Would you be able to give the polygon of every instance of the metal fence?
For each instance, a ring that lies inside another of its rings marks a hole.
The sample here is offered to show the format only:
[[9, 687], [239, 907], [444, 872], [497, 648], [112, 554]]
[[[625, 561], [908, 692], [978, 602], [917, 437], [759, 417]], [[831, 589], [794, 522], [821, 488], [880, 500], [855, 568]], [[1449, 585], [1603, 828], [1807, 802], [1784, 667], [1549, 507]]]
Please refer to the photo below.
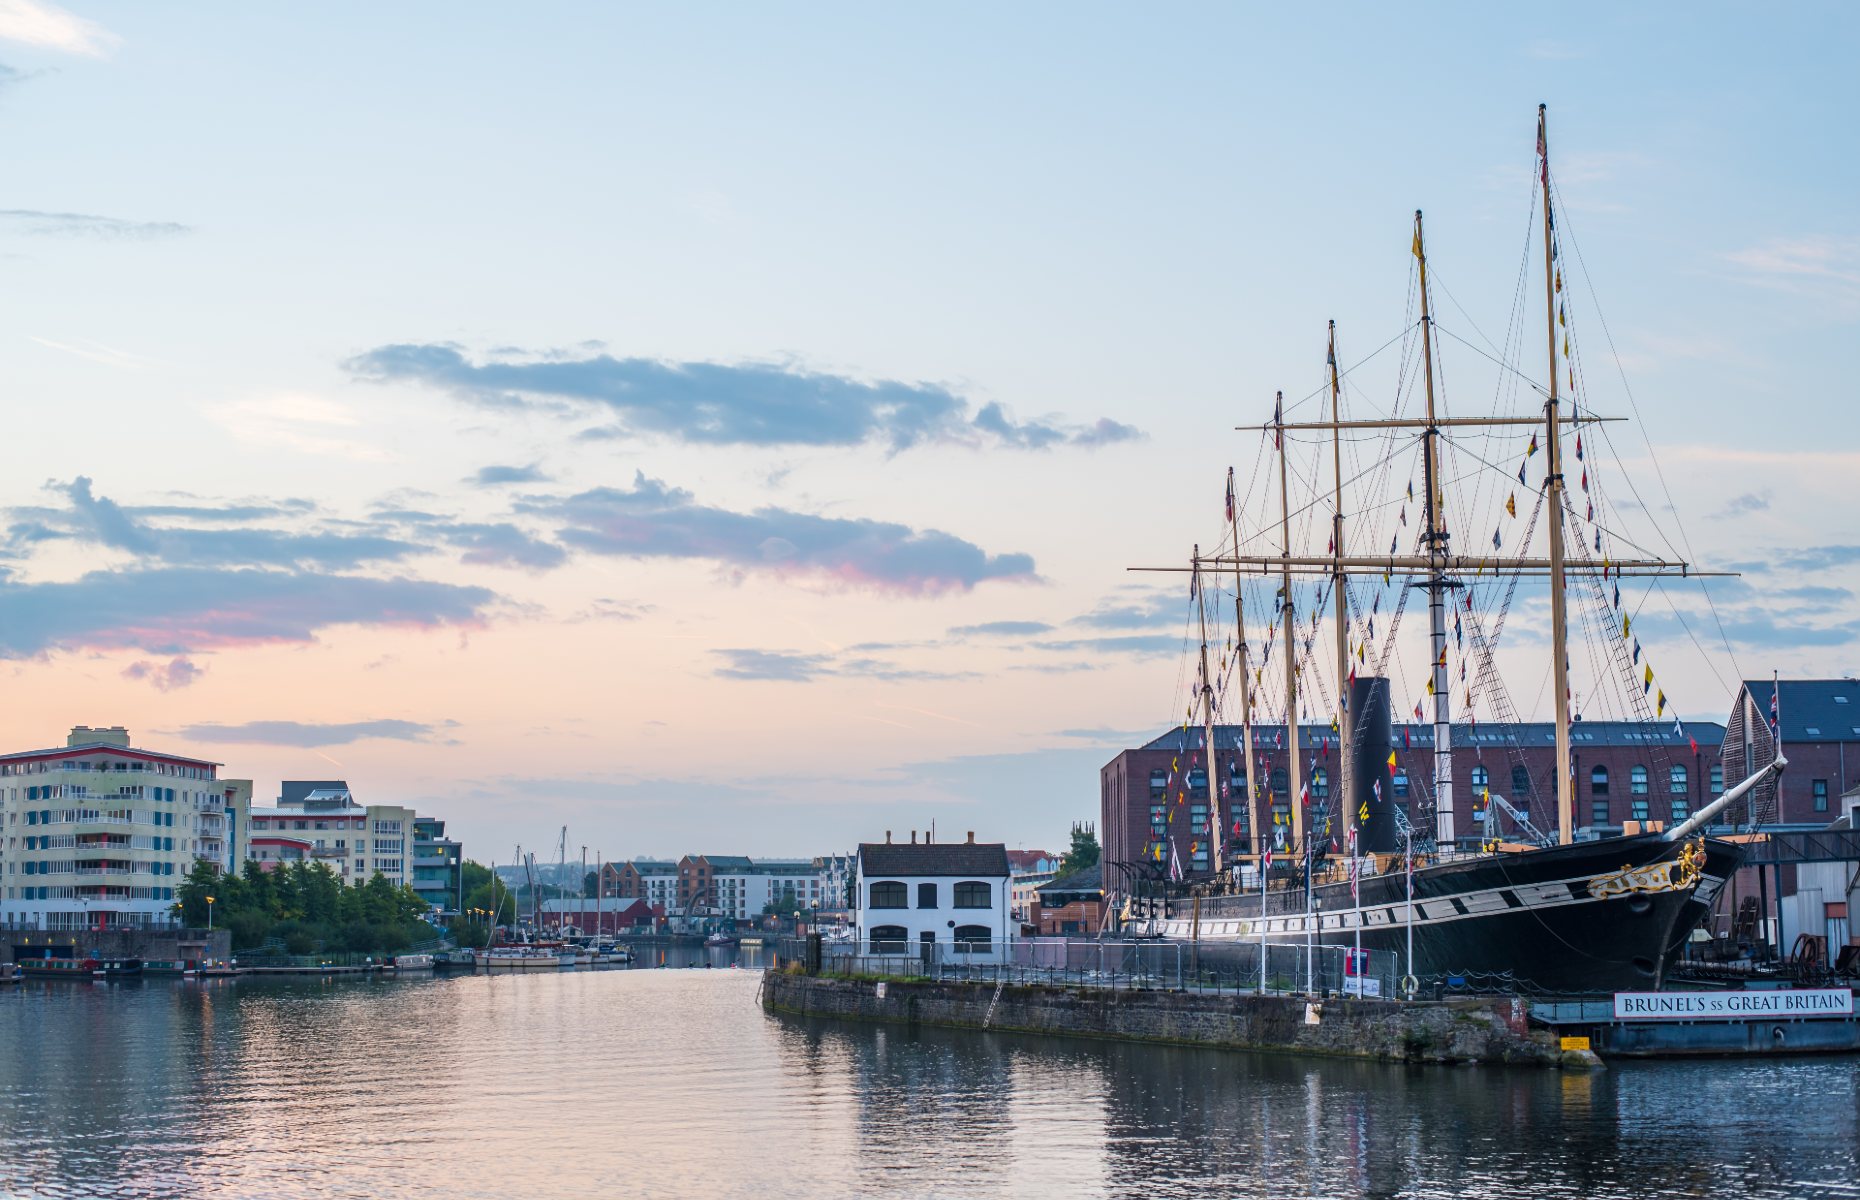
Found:
[[[1337, 994], [1396, 999], [1401, 970], [1394, 956], [1365, 955], [1351, 971], [1348, 946], [1316, 946], [1308, 959], [1304, 945], [1269, 945], [1262, 981], [1258, 943], [1190, 943], [1155, 941], [1074, 941], [1055, 939], [1025, 939], [989, 944], [985, 953], [962, 941], [914, 945], [911, 953], [873, 955], [857, 944], [824, 945], [820, 971], [826, 975], [928, 979], [1118, 989], [1156, 989], [1213, 993]], [[777, 947], [778, 963], [805, 962], [805, 943], [786, 938]]]

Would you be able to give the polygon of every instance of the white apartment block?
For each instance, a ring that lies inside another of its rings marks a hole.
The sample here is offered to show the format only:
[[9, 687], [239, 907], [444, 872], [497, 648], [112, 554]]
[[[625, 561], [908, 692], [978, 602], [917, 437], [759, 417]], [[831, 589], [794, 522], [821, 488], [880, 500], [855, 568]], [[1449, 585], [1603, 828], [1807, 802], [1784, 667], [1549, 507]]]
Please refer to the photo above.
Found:
[[0, 755], [0, 874], [5, 880], [0, 919], [11, 926], [53, 930], [160, 927], [174, 924], [175, 889], [198, 859], [227, 869], [243, 855], [251, 780], [220, 780], [216, 763], [133, 747], [126, 728], [77, 726], [71, 730], [65, 747]]
[[325, 862], [346, 883], [364, 883], [377, 871], [395, 885], [412, 883], [414, 809], [395, 805], [363, 805], [357, 802], [344, 781], [284, 781], [277, 806], [251, 809], [248, 857], [267, 868], [304, 860]]

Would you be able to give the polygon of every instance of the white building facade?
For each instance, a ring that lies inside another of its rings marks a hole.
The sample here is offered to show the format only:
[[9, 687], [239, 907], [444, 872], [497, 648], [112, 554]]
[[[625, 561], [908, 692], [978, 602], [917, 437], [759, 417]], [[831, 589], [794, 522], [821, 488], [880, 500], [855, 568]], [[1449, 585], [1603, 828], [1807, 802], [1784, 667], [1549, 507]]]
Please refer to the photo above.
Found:
[[1011, 917], [1010, 870], [1004, 845], [973, 842], [955, 843], [917, 842], [915, 832], [910, 843], [882, 843], [862, 844], [857, 852], [856, 925], [859, 954], [913, 956], [954, 961], [997, 961], [1017, 935], [1017, 926]]
[[411, 883], [415, 812], [409, 807], [394, 805], [363, 805], [357, 802], [343, 780], [326, 781], [285, 781], [277, 807], [251, 809], [248, 857], [267, 867], [305, 859], [324, 862], [347, 883], [364, 883], [377, 871], [395, 885]]
[[242, 852], [250, 781], [219, 779], [219, 764], [134, 747], [124, 727], [73, 727], [65, 747], [0, 755], [0, 819], [5, 825], [0, 847], [0, 876], [5, 880], [0, 919], [12, 926], [52, 930], [164, 927], [174, 924], [175, 889], [199, 859], [226, 869]]

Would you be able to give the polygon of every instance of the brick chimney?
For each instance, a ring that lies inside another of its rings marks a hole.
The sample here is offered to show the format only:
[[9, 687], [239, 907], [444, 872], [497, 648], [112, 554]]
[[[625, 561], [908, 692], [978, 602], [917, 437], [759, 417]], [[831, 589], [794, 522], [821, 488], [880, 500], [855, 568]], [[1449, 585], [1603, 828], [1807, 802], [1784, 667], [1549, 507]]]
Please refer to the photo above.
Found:
[[967, 844], [974, 844], [975, 840], [975, 836], [974, 831], [967, 831]]
[[911, 830], [911, 845], [917, 845], [917, 830]]
[[888, 829], [885, 833], [885, 844], [891, 844], [892, 840], [892, 832]]

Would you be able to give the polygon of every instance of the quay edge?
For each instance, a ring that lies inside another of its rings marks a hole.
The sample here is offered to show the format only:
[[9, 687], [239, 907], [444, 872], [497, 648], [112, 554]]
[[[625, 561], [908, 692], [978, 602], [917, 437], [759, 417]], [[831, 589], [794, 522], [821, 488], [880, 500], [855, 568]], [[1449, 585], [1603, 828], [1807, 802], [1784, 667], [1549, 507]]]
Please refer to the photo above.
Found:
[[1045, 985], [885, 980], [882, 997], [876, 979], [823, 977], [772, 969], [765, 973], [760, 1001], [766, 1011], [783, 1015], [1118, 1040], [1407, 1063], [1524, 1065], [1589, 1070], [1601, 1068], [1601, 1059], [1587, 1051], [1562, 1052], [1552, 1032], [1530, 1026], [1527, 1003], [1503, 997], [1406, 1003], [1348, 998], [1316, 1000], [1287, 996], [1219, 995], [1155, 990], [1071, 988]]

